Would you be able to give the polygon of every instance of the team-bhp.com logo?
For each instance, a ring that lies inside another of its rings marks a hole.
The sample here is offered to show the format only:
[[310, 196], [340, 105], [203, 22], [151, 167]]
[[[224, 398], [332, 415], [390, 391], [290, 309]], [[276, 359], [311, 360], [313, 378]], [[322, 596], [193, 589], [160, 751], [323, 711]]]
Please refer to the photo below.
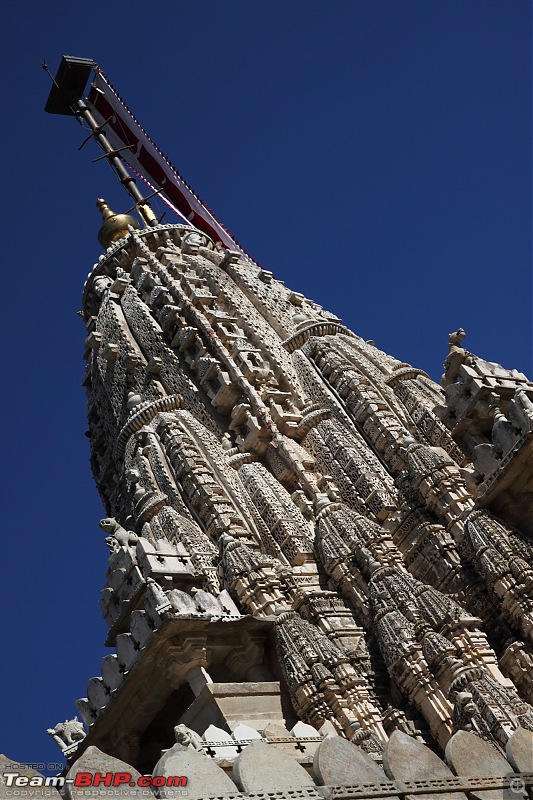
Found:
[[[156, 776], [146, 775], [135, 778], [128, 772], [114, 772], [100, 773], [80, 772], [76, 774], [74, 778], [34, 776], [26, 776], [16, 772], [4, 772], [3, 779], [6, 787], [13, 790], [9, 795], [15, 797], [32, 797], [31, 787], [51, 787], [59, 789], [69, 785], [80, 788], [116, 787], [155, 788], [174, 788], [187, 786], [188, 779], [184, 776]], [[153, 796], [150, 791], [149, 795]]]

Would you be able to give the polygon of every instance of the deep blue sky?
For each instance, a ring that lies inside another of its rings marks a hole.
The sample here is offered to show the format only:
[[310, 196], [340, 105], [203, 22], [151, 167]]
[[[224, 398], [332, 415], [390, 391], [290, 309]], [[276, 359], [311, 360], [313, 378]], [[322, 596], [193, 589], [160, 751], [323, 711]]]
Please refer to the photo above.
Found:
[[89, 471], [82, 375], [83, 326], [77, 315], [84, 278], [98, 256], [96, 198], [103, 195], [117, 211], [131, 204], [105, 163], [90, 164], [100, 153], [91, 143], [77, 153], [83, 134], [73, 119], [43, 114], [50, 83], [38, 64], [45, 57], [54, 73], [63, 52], [96, 59], [147, 130], [224, 223], [263, 266], [342, 317], [345, 324], [394, 355], [439, 377], [449, 332], [462, 325], [469, 333], [464, 345], [488, 359], [531, 372], [531, 5], [529, 0], [269, 0], [209, 0], [105, 5], [52, 1], [7, 4], [3, 12], [2, 70], [3, 138], [3, 285], [1, 318], [4, 356], [3, 425], [3, 487], [2, 680], [0, 751], [18, 760], [56, 762], [60, 752], [44, 729], [75, 713], [74, 700], [86, 693], [87, 679], [99, 674], [105, 630], [96, 601], [104, 582], [107, 549], [97, 523], [103, 513]]

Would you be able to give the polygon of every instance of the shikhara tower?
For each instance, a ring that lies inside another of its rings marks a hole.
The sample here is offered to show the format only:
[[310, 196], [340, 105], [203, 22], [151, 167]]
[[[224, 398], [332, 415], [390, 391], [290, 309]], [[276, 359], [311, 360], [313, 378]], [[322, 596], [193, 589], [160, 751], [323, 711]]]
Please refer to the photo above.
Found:
[[[448, 779], [445, 765], [421, 743], [446, 756], [458, 775], [472, 775], [464, 754], [473, 748], [493, 756], [478, 774], [502, 775], [503, 751], [515, 770], [528, 771], [519, 750], [533, 730], [533, 592], [530, 464], [533, 433], [533, 386], [524, 375], [476, 357], [461, 346], [463, 331], [452, 334], [441, 388], [420, 370], [397, 360], [345, 328], [336, 316], [190, 225], [156, 224], [135, 229], [132, 218], [113, 214], [102, 200], [104, 252], [90, 274], [83, 293], [83, 315], [87, 330], [85, 358], [92, 471], [105, 508], [110, 558], [100, 605], [109, 629], [109, 653], [78, 707], [87, 728], [85, 739], [74, 722], [56, 728], [74, 773], [96, 749], [143, 772], [192, 774], [189, 797], [209, 796], [201, 771], [217, 796], [275, 789], [274, 773], [299, 797], [318, 797], [316, 784], [336, 784], [335, 797], [354, 796], [338, 785], [387, 781], [412, 777]], [[304, 772], [316, 750], [313, 780]]]

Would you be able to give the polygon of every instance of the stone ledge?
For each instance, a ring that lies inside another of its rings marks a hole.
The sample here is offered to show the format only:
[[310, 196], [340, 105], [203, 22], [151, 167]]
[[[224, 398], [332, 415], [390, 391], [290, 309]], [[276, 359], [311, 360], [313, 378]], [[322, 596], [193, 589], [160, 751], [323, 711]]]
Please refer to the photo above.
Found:
[[[466, 792], [493, 789], [509, 789], [513, 781], [520, 781], [524, 787], [533, 786], [533, 773], [516, 773], [510, 772], [508, 776], [503, 777], [497, 776], [473, 777], [468, 779], [463, 777], [444, 779], [421, 781], [403, 782], [398, 780], [377, 784], [362, 784], [351, 786], [335, 786], [323, 787], [331, 792], [325, 796], [337, 800], [361, 800], [371, 797], [380, 797], [433, 794], [437, 795], [460, 791]], [[522, 796], [517, 792], [517, 797]]]

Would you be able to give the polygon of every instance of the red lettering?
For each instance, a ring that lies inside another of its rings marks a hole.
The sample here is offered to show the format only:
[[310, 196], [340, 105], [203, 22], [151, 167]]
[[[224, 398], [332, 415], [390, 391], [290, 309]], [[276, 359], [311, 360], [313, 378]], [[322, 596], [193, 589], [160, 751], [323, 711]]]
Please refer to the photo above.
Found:
[[167, 778], [166, 786], [170, 787], [177, 786], [187, 786], [187, 777], [183, 776], [171, 776]]
[[145, 775], [140, 777], [137, 781], [137, 785], [140, 787], [147, 787], [152, 785], [152, 779], [151, 775]]
[[93, 786], [96, 787], [101, 785], [108, 786], [108, 787], [113, 785], [113, 773], [109, 772], [110, 773], [95, 773], [93, 777]]
[[113, 786], [118, 786], [124, 783], [129, 783], [131, 779], [131, 774], [126, 772], [118, 772], [114, 774]]
[[163, 776], [154, 776], [152, 779], [152, 786], [155, 787], [161, 787], [166, 785], [166, 781], [167, 779]]
[[76, 774], [74, 781], [74, 786], [81, 787], [91, 786], [93, 777], [92, 773], [84, 772], [80, 772]]

